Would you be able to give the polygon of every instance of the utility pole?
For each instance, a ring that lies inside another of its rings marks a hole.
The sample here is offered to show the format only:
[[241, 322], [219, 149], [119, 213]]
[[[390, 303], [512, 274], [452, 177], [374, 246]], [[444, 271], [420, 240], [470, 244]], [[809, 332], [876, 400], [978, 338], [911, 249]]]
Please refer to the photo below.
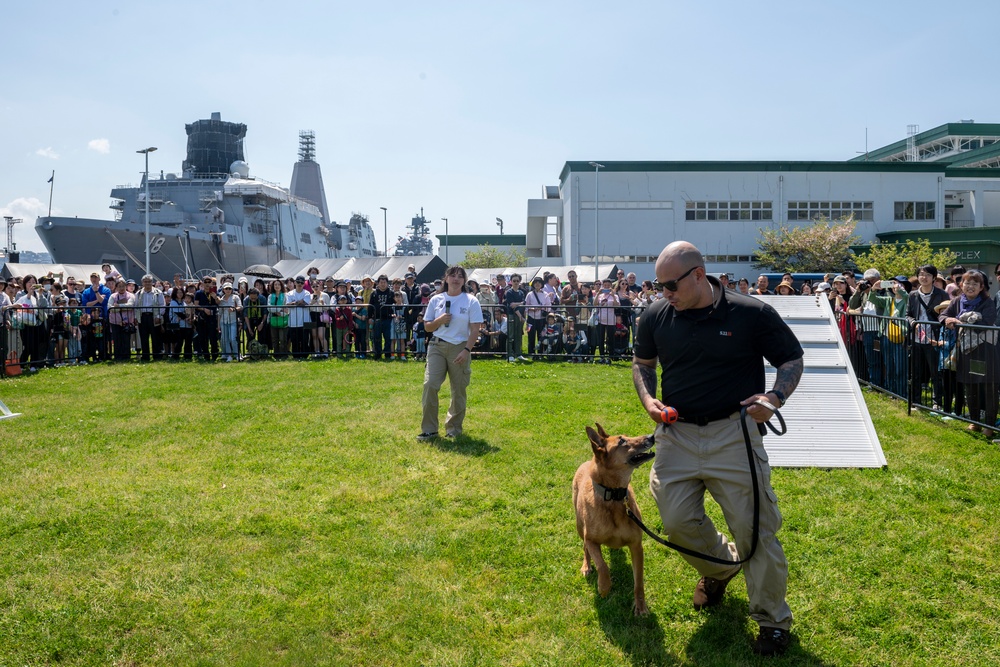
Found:
[[448, 237], [448, 218], [444, 217], [440, 218], [445, 222], [446, 227], [445, 240], [445, 260], [446, 264], [449, 264], [448, 255], [449, 240]]
[[145, 172], [144, 174], [145, 188], [145, 274], [152, 274], [150, 266], [150, 249], [151, 245], [150, 241], [149, 218], [149, 186], [148, 182], [149, 176], [149, 153], [156, 151], [157, 147], [150, 147], [136, 151], [137, 153], [144, 154], [145, 158]]
[[384, 249], [383, 256], [386, 257], [388, 256], [387, 233], [387, 207], [379, 207], [383, 211], [384, 221]]
[[598, 235], [599, 229], [598, 225], [599, 213], [599, 169], [604, 167], [605, 165], [595, 162], [588, 163], [595, 168], [595, 237], [594, 256], [595, 276], [594, 280], [596, 281], [601, 279], [598, 273]]

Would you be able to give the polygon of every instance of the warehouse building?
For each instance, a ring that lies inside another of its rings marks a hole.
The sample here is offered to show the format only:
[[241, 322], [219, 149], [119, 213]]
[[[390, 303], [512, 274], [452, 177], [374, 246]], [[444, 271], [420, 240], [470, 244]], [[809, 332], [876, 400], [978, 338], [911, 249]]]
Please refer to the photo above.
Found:
[[586, 265], [595, 263], [613, 264], [644, 277], [652, 277], [655, 258], [666, 244], [678, 238], [692, 242], [704, 253], [709, 271], [753, 278], [758, 271], [751, 267], [761, 228], [808, 224], [821, 216], [835, 220], [852, 214], [857, 224], [856, 233], [866, 244], [927, 237], [935, 247], [947, 247], [960, 254], [963, 264], [991, 269], [1000, 259], [1000, 125], [961, 121], [922, 132], [911, 125], [906, 139], [845, 161], [675, 162], [566, 162], [558, 186], [544, 186], [542, 198], [528, 200], [525, 246], [529, 261], [540, 264]]

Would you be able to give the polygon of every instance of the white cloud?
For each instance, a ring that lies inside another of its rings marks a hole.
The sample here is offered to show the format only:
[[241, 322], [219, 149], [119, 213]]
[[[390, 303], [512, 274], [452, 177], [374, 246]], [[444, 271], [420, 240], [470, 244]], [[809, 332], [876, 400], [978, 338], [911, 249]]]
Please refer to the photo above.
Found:
[[[13, 230], [15, 243], [19, 250], [30, 250], [38, 252], [45, 252], [44, 246], [34, 231], [35, 219], [39, 216], [47, 215], [47, 203], [33, 197], [21, 197], [14, 200], [5, 205], [0, 206], [0, 217], [9, 216], [15, 219], [19, 218], [23, 220], [23, 224], [15, 225]], [[53, 209], [54, 216], [60, 214], [59, 209]], [[0, 247], [2, 247], [5, 236], [0, 239]]]
[[0, 206], [0, 216], [9, 216], [15, 218], [21, 218], [33, 224], [35, 218], [39, 216], [47, 214], [47, 204], [34, 197], [20, 197], [3, 206]]
[[59, 155], [54, 151], [52, 147], [48, 147], [39, 149], [35, 151], [36, 155], [37, 155], [55, 160], [59, 160]]
[[108, 139], [104, 138], [90, 140], [88, 143], [88, 149], [95, 151], [102, 154], [110, 154], [110, 143]]

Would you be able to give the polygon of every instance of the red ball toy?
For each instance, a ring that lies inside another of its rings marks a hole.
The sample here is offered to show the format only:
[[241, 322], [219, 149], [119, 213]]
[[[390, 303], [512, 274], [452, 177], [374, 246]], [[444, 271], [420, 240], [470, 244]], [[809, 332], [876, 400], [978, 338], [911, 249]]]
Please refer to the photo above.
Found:
[[660, 413], [662, 423], [667, 424], [671, 424], [675, 423], [678, 419], [678, 413], [676, 409], [672, 407], [668, 406]]

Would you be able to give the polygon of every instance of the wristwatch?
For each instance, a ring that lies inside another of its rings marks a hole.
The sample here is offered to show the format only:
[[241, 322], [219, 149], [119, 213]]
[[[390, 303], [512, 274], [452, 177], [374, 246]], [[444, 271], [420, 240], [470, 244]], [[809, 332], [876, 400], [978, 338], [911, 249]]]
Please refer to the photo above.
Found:
[[779, 408], [784, 406], [786, 399], [784, 393], [777, 389], [773, 389], [766, 393], [772, 393], [778, 398], [779, 402]]

